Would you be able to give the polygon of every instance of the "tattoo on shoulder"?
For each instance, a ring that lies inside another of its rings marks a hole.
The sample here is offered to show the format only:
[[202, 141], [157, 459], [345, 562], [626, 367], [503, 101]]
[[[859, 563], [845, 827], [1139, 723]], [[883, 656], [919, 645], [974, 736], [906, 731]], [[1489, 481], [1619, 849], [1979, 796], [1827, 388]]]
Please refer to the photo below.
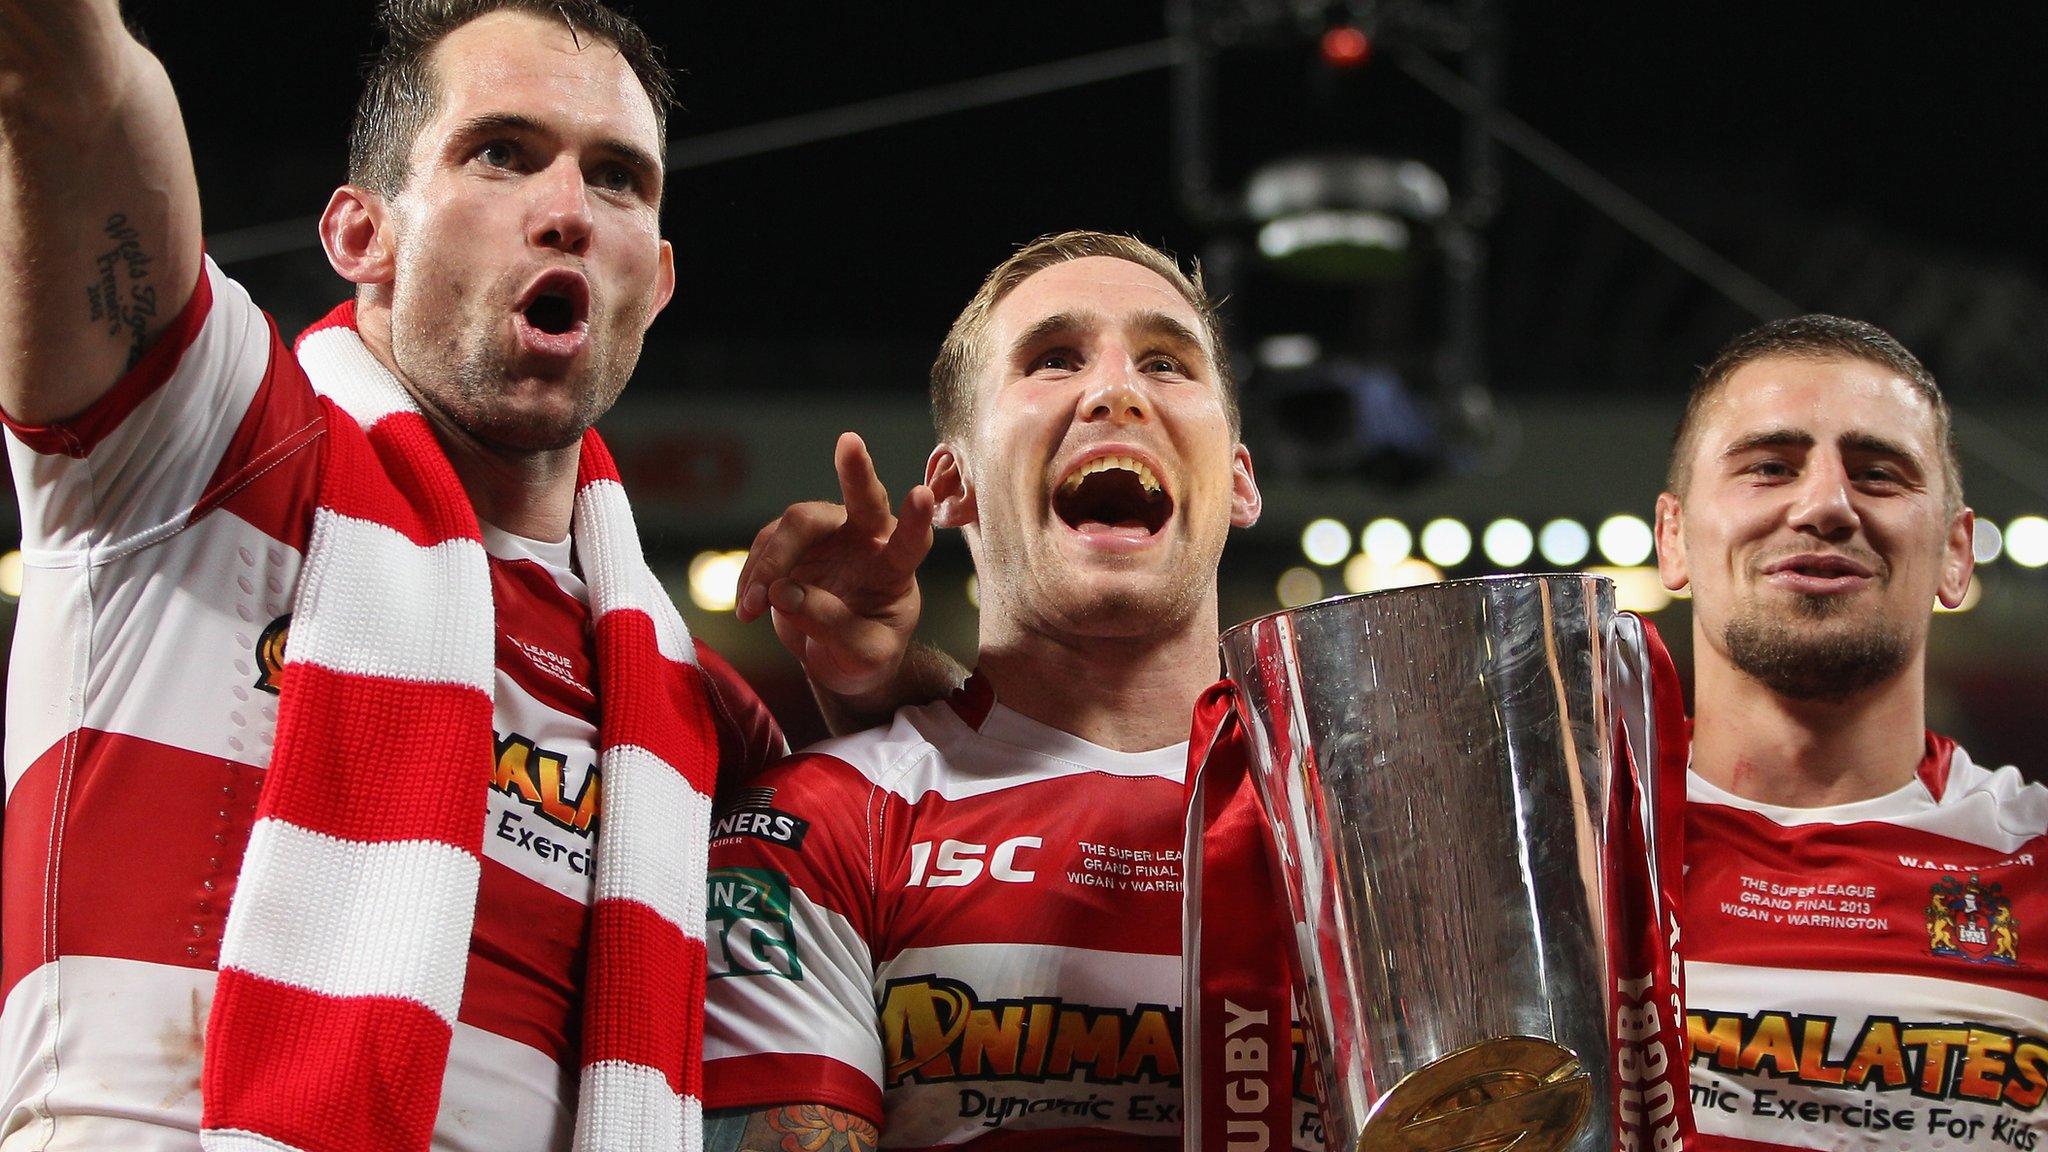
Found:
[[85, 287], [91, 320], [105, 324], [108, 335], [124, 338], [128, 346], [127, 367], [132, 368], [146, 350], [152, 326], [157, 315], [156, 285], [151, 278], [152, 258], [142, 247], [140, 233], [131, 225], [123, 212], [109, 215], [101, 230], [111, 245], [97, 257], [95, 278]]
[[858, 1116], [820, 1105], [796, 1104], [761, 1110], [750, 1115], [739, 1144], [740, 1152], [872, 1152], [877, 1148], [879, 1136], [876, 1126]]

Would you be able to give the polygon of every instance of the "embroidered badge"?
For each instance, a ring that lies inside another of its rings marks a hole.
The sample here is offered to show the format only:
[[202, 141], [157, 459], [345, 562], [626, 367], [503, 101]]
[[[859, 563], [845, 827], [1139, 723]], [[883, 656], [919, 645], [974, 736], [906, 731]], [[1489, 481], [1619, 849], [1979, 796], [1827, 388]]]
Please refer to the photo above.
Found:
[[1926, 914], [1931, 954], [1982, 963], [2018, 964], [2019, 923], [2000, 883], [1985, 884], [1974, 872], [1964, 879], [1946, 875], [1932, 886]]

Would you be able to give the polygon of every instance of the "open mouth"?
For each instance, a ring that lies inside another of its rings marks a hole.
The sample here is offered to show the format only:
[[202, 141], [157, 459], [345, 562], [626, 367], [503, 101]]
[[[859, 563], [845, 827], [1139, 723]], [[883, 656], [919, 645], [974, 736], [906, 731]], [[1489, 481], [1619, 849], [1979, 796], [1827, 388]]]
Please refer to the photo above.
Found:
[[1109, 529], [1139, 530], [1148, 535], [1158, 534], [1172, 516], [1173, 502], [1151, 467], [1134, 457], [1113, 455], [1088, 460], [1063, 480], [1054, 494], [1053, 511], [1064, 523], [1078, 531]]
[[538, 299], [525, 310], [524, 314], [531, 325], [541, 331], [551, 334], [564, 334], [573, 326], [575, 321], [573, 306], [565, 296], [547, 295]]
[[532, 284], [522, 298], [519, 311], [528, 325], [538, 332], [558, 336], [570, 333], [586, 320], [588, 308], [588, 284], [581, 275], [570, 271], [558, 270], [545, 273]]

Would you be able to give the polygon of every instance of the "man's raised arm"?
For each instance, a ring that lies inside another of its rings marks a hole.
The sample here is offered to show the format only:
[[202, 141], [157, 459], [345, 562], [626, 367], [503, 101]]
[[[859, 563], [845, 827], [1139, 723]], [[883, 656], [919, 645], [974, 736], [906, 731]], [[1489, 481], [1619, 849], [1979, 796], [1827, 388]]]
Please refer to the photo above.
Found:
[[792, 506], [758, 533], [738, 582], [737, 616], [744, 623], [771, 613], [778, 638], [801, 662], [830, 731], [841, 735], [888, 721], [898, 707], [941, 699], [966, 679], [966, 672], [946, 653], [911, 641], [922, 607], [915, 572], [932, 545], [932, 492], [920, 484], [906, 497], [900, 516], [891, 514], [889, 496], [860, 437], [848, 431], [835, 444], [835, 462], [843, 503], [809, 502]]
[[114, 0], [0, 0], [0, 255], [0, 409], [19, 424], [42, 425], [75, 417], [108, 391], [184, 306], [199, 272], [202, 239], [196, 177], [173, 89], [161, 64], [125, 28]]

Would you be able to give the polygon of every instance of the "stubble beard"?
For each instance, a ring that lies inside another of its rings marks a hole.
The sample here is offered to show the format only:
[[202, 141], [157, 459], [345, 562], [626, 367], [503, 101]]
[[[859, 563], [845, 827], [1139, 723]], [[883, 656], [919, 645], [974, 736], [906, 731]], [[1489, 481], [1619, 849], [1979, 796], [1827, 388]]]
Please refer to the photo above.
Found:
[[1751, 600], [1723, 628], [1724, 643], [1734, 666], [1783, 697], [1803, 701], [1841, 701], [1888, 681], [1905, 668], [1911, 653], [1910, 639], [1902, 630], [1878, 618], [1860, 621], [1843, 619], [1855, 606], [1835, 597], [1799, 596], [1787, 611], [1774, 612]]
[[1183, 580], [1168, 577], [1141, 588], [1123, 586], [1108, 588], [1071, 608], [1071, 618], [1076, 629], [1084, 634], [1105, 637], [1128, 638], [1177, 632], [1191, 619], [1201, 604], [1200, 592]]
[[[1205, 600], [1203, 583], [1179, 571], [1165, 571], [1146, 577], [1097, 581], [1089, 574], [1061, 564], [1040, 568], [1021, 541], [993, 541], [984, 533], [985, 559], [975, 565], [983, 576], [983, 612], [1003, 612], [1032, 628], [1072, 639], [1130, 640], [1178, 631], [1201, 611]], [[993, 600], [991, 582], [1004, 579], [1034, 586], [1010, 590], [1008, 604]]]
[[599, 382], [589, 380], [561, 385], [573, 389], [571, 404], [566, 412], [558, 413], [552, 405], [515, 405], [504, 401], [510, 375], [503, 363], [489, 352], [479, 352], [456, 365], [454, 384], [465, 432], [494, 447], [521, 453], [557, 452], [578, 443], [585, 432], [608, 407], [616, 389], [605, 395]]
[[[586, 362], [571, 378], [550, 384], [550, 390], [566, 391], [571, 398], [566, 412], [553, 403], [523, 404], [508, 399], [516, 377], [502, 353], [493, 344], [492, 332], [478, 332], [465, 346], [445, 344], [435, 350], [431, 336], [419, 343], [427, 350], [425, 373], [407, 368], [416, 385], [441, 415], [470, 437], [491, 448], [520, 455], [560, 451], [575, 445], [620, 395], [638, 353], [637, 341], [631, 349], [603, 349], [594, 337]], [[623, 369], [616, 353], [626, 352]]]

